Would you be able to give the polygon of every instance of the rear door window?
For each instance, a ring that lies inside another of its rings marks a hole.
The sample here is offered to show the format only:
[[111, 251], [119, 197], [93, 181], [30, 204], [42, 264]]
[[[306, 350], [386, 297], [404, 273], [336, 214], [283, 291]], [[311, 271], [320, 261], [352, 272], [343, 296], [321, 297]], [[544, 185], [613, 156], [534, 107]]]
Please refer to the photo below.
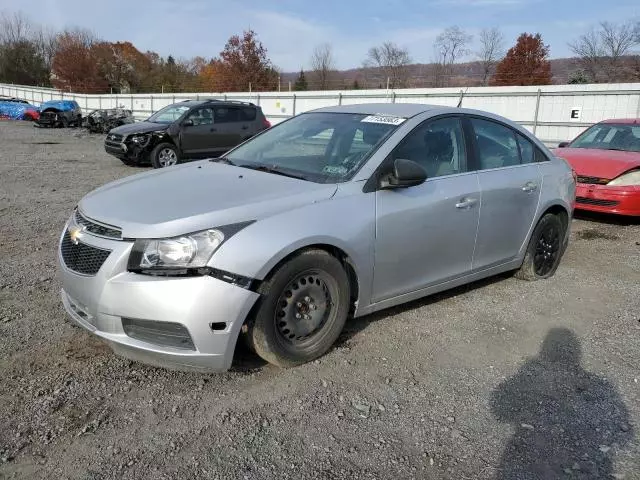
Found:
[[240, 109], [236, 107], [220, 106], [215, 108], [215, 123], [231, 123], [240, 121]]
[[535, 148], [533, 144], [521, 134], [517, 134], [517, 140], [520, 151], [521, 163], [524, 164], [533, 163], [536, 161], [535, 156]]
[[516, 138], [516, 134], [512, 129], [495, 122], [477, 118], [471, 118], [470, 120], [475, 133], [479, 156], [479, 169], [482, 170], [499, 168], [518, 165], [520, 164], [520, 152]]

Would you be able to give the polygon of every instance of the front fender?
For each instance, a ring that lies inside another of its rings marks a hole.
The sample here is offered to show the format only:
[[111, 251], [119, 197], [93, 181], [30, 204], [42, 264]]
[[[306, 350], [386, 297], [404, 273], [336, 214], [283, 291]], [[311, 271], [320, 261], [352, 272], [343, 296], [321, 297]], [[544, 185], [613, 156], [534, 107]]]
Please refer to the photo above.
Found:
[[375, 226], [375, 194], [364, 194], [360, 191], [352, 195], [340, 196], [310, 204], [257, 221], [239, 232], [221, 246], [208, 264], [212, 267], [247, 277], [262, 280], [285, 258], [295, 252], [310, 246], [324, 245], [333, 247], [345, 252], [357, 276], [359, 287], [359, 308], [369, 304], [373, 273]]

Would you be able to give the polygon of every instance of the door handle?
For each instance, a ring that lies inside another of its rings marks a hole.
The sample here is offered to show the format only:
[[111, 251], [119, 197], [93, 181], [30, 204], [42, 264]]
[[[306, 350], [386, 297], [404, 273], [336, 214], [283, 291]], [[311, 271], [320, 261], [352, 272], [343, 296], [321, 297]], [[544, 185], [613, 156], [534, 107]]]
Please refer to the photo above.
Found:
[[248, 128], [249, 127], [245, 125], [241, 127], [243, 131], [244, 130], [247, 130]]
[[538, 186], [536, 183], [532, 182], [527, 182], [523, 187], [522, 185], [522, 190], [527, 193], [535, 191], [538, 187]]
[[466, 198], [462, 198], [459, 202], [454, 205], [458, 209], [466, 209], [470, 208], [476, 204], [477, 200], [473, 198], [472, 198], [464, 197]]

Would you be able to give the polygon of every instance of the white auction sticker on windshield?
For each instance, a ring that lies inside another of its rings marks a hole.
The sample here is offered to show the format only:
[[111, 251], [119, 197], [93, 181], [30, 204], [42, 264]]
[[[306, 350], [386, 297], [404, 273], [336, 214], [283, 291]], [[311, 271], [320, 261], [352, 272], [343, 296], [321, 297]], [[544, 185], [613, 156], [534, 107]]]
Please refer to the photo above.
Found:
[[401, 124], [407, 119], [400, 117], [390, 116], [382, 114], [375, 115], [371, 115], [366, 117], [361, 120], [361, 122], [394, 125], [396, 126]]

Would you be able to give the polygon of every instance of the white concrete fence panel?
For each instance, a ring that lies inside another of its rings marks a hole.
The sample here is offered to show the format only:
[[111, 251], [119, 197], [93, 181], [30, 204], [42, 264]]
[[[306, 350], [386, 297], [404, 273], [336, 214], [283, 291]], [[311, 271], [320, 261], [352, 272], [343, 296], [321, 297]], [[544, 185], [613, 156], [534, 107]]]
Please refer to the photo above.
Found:
[[54, 89], [0, 84], [0, 95], [23, 98], [37, 105], [48, 100], [57, 99], [77, 100], [85, 114], [94, 109], [122, 107], [132, 110], [136, 119], [141, 120], [169, 104], [188, 99], [216, 98], [251, 102], [261, 106], [265, 115], [274, 124], [296, 114], [326, 106], [376, 102], [415, 103], [455, 106], [460, 103], [463, 107], [489, 111], [507, 117], [529, 129], [545, 142], [551, 145], [573, 138], [591, 124], [610, 118], [640, 118], [640, 83], [624, 84], [559, 85], [545, 86], [490, 87], [423, 89], [322, 91], [302, 92], [216, 93], [114, 94], [92, 95], [64, 92]]

